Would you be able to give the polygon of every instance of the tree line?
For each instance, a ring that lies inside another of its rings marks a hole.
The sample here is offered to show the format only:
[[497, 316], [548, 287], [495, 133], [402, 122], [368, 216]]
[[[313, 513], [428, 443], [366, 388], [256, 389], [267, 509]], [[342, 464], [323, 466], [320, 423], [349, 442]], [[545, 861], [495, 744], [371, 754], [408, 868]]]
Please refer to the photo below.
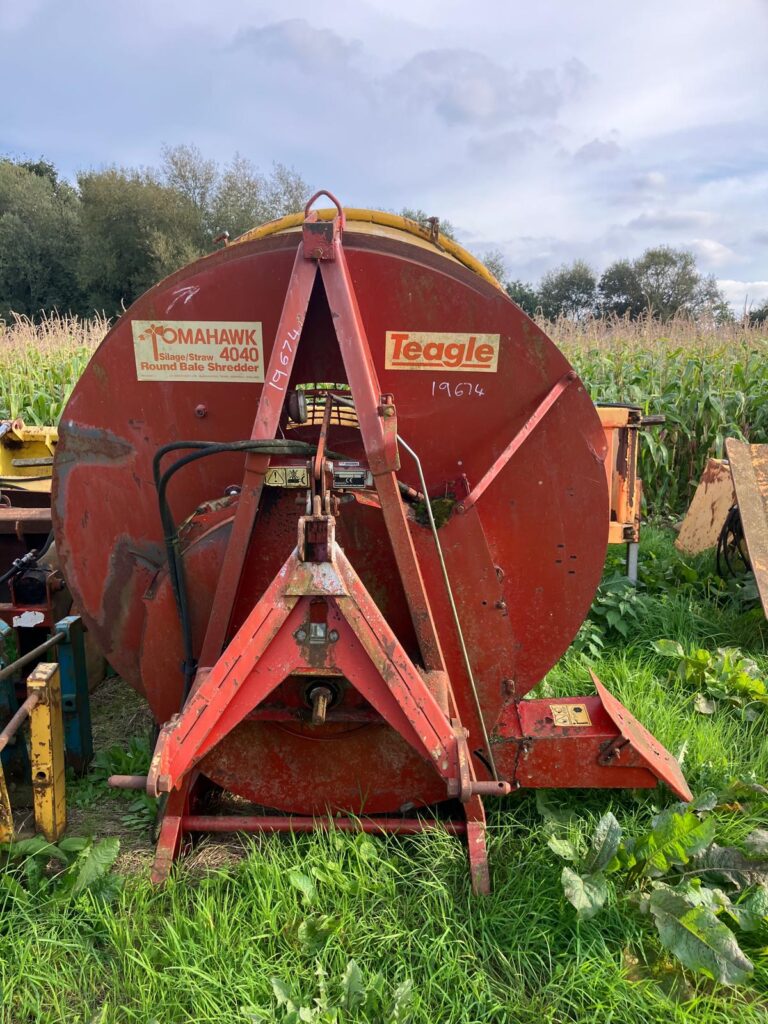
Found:
[[205, 157], [193, 146], [165, 147], [159, 168], [141, 169], [116, 167], [79, 172], [73, 185], [62, 179], [54, 165], [45, 159], [34, 161], [0, 159], [0, 319], [9, 319], [13, 313], [34, 316], [53, 309], [85, 315], [98, 311], [115, 316], [150, 286], [179, 267], [214, 248], [214, 240], [225, 231], [233, 237], [261, 223], [301, 209], [310, 195], [309, 186], [297, 172], [277, 163], [267, 175], [239, 155], [223, 168]]
[[[700, 273], [693, 252], [666, 246], [649, 248], [635, 260], [621, 259], [611, 263], [600, 276], [583, 259], [564, 265], [544, 275], [538, 285], [508, 278], [501, 254], [495, 251], [485, 260], [486, 264], [502, 283], [510, 297], [530, 315], [555, 320], [561, 317], [577, 321], [595, 317], [617, 317], [633, 319], [652, 317], [662, 322], [679, 317], [717, 323], [733, 322], [736, 317], [713, 277]], [[746, 313], [751, 324], [768, 323], [768, 301]]]
[[[165, 147], [158, 168], [110, 168], [79, 172], [73, 185], [63, 179], [49, 160], [0, 159], [0, 319], [10, 319], [13, 313], [31, 316], [50, 310], [88, 315], [96, 311], [115, 316], [153, 284], [172, 271], [214, 248], [216, 239], [226, 231], [233, 238], [257, 224], [303, 209], [312, 190], [299, 173], [278, 163], [267, 174], [238, 154], [223, 168], [192, 146]], [[713, 277], [700, 274], [693, 253], [664, 246], [646, 250], [639, 258], [616, 260], [599, 276], [581, 259], [545, 274], [537, 285], [508, 277], [501, 252], [488, 253], [484, 262], [503, 284], [511, 298], [531, 315], [580, 320], [594, 315], [651, 316], [664, 320], [677, 316], [726, 320], [733, 316]], [[427, 225], [429, 220], [423, 210], [402, 209], [401, 213]], [[768, 320], [767, 303], [749, 314], [754, 323]], [[451, 223], [441, 220], [440, 229], [453, 238]]]

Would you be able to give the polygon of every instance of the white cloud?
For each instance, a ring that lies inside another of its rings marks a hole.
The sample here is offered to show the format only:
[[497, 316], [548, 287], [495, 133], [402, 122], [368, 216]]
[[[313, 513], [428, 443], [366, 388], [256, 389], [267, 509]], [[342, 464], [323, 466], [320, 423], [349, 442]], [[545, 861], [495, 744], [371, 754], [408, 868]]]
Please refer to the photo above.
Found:
[[714, 218], [712, 214], [706, 211], [692, 210], [657, 210], [643, 213], [628, 222], [627, 227], [647, 231], [675, 231], [711, 225]]
[[590, 162], [604, 160], [612, 160], [617, 158], [621, 154], [622, 150], [618, 143], [613, 140], [606, 140], [595, 138], [593, 140], [577, 149], [573, 156], [576, 161], [583, 161]]
[[536, 276], [567, 259], [586, 258], [596, 266], [656, 244], [694, 245], [704, 268], [715, 268], [724, 279], [765, 280], [768, 260], [768, 63], [765, 59], [768, 7], [763, 0], [745, 0], [726, 6], [713, 0], [650, 0], [621, 12], [608, 0], [573, 6], [554, 0], [524, 6], [489, 0], [468, 9], [465, 0], [233, 0], [136, 0], [128, 7], [89, 0], [63, 5], [58, 0], [0, 1], [4, 61], [0, 62], [0, 151], [49, 157], [71, 175], [80, 167], [116, 163], [155, 164], [163, 143], [190, 142], [224, 162], [237, 150], [267, 169], [274, 159], [296, 166], [312, 185], [331, 188], [349, 205], [418, 206], [450, 220], [477, 246], [502, 247], [513, 276]]
[[656, 192], [662, 190], [665, 186], [667, 182], [666, 176], [662, 173], [658, 171], [647, 171], [636, 178], [633, 183], [639, 191], [647, 191]]
[[739, 261], [739, 257], [733, 249], [713, 239], [692, 239], [691, 247], [706, 267], [721, 267]]
[[718, 279], [717, 283], [728, 301], [737, 311], [741, 311], [759, 306], [768, 299], [768, 280], [748, 281], [725, 279]]

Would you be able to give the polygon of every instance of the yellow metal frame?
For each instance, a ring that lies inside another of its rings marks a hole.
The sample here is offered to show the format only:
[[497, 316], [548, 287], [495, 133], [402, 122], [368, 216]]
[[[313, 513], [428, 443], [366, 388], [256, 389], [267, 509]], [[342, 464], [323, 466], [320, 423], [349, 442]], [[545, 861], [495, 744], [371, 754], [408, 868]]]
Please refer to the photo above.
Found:
[[[58, 442], [58, 429], [52, 426], [28, 426], [20, 419], [15, 419], [8, 430], [0, 439], [0, 478], [24, 489], [35, 491], [49, 491], [51, 485], [52, 465], [14, 466], [13, 461], [18, 458], [29, 459], [52, 458], [55, 454], [56, 446]], [[46, 477], [42, 480], [33, 479], [38, 477]]]
[[65, 775], [64, 740], [59, 666], [55, 663], [39, 663], [26, 681], [28, 693], [39, 692], [40, 700], [30, 714], [30, 755], [36, 829], [50, 841], [58, 839], [66, 827]]
[[[485, 265], [451, 238], [438, 232], [436, 236], [417, 222], [397, 214], [361, 208], [344, 208], [345, 221], [354, 223], [350, 230], [362, 230], [372, 233], [388, 234], [405, 233], [417, 240], [415, 244], [432, 249], [460, 263], [503, 292], [503, 287]], [[305, 220], [304, 211], [288, 215], [250, 230], [231, 241], [229, 245], [240, 244], [288, 231], [300, 230]], [[315, 210], [320, 220], [332, 220], [338, 213], [335, 207]]]
[[[62, 705], [59, 666], [55, 663], [39, 663], [27, 679], [27, 696], [37, 695], [37, 702], [29, 709], [31, 777], [36, 830], [51, 842], [56, 841], [66, 829], [65, 756]], [[3, 771], [0, 763], [0, 842], [11, 842], [14, 832], [12, 810]]]
[[0, 763], [0, 843], [6, 843], [12, 840], [14, 831], [12, 810], [8, 791], [1, 761]]
[[639, 541], [639, 535], [642, 483], [637, 474], [639, 417], [636, 410], [619, 406], [602, 406], [598, 411], [608, 447], [605, 465], [610, 497], [609, 545]]

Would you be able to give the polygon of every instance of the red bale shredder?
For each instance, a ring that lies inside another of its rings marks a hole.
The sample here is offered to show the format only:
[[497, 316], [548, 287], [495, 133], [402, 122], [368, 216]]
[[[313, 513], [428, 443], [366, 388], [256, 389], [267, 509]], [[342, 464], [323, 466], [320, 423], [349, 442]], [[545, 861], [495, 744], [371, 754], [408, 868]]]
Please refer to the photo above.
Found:
[[[605, 436], [593, 402], [565, 357], [470, 255], [439, 233], [393, 215], [343, 208], [334, 206], [274, 221], [174, 274], [147, 292], [119, 319], [91, 360], [63, 414], [54, 472], [53, 517], [61, 566], [83, 617], [121, 677], [146, 697], [161, 728], [145, 787], [165, 799], [153, 877], [164, 879], [187, 834], [204, 831], [303, 831], [320, 827], [406, 833], [438, 825], [466, 838], [474, 889], [488, 891], [484, 801], [523, 787], [653, 787], [661, 779], [683, 800], [691, 797], [676, 761], [593, 676], [597, 696], [525, 699], [568, 647], [589, 610], [604, 564], [609, 526]], [[237, 813], [210, 813], [212, 791], [231, 793]]]

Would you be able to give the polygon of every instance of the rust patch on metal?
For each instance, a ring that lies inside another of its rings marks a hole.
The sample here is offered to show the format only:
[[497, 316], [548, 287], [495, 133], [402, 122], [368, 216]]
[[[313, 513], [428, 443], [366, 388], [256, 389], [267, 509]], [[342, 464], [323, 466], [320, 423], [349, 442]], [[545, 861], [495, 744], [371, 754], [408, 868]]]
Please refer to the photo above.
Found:
[[135, 455], [134, 447], [126, 440], [103, 428], [88, 427], [63, 420], [59, 428], [60, 446], [57, 452], [56, 468], [58, 474], [66, 464], [98, 463], [122, 461]]
[[698, 554], [715, 546], [728, 512], [735, 500], [735, 494], [729, 466], [725, 460], [709, 459], [682, 525], [675, 543], [677, 550], [687, 554]]

